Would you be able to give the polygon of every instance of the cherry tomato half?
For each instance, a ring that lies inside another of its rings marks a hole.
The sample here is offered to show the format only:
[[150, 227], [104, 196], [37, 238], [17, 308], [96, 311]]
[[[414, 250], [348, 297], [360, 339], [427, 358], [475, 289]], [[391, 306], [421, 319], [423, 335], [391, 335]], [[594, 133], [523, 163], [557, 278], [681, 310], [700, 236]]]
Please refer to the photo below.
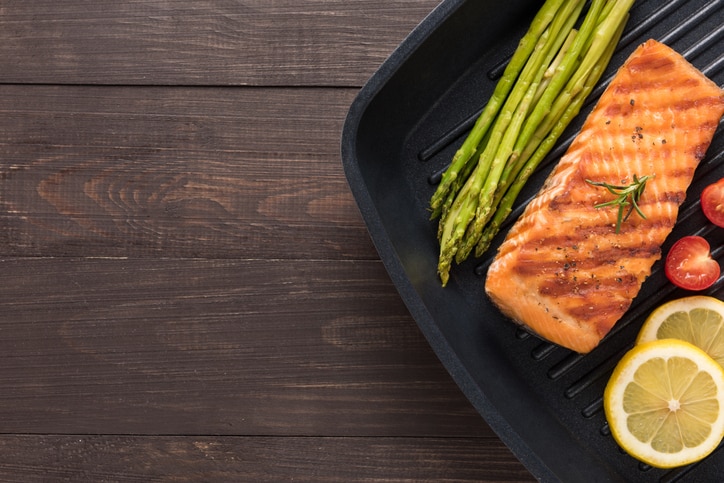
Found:
[[703, 290], [711, 286], [718, 280], [720, 273], [720, 267], [717, 261], [711, 257], [710, 246], [706, 240], [699, 236], [685, 236], [676, 242], [668, 252], [665, 262], [665, 274], [672, 283], [681, 288], [694, 291]]
[[724, 177], [718, 181], [709, 185], [702, 191], [701, 198], [701, 208], [705, 215], [711, 222], [720, 227], [724, 227]]

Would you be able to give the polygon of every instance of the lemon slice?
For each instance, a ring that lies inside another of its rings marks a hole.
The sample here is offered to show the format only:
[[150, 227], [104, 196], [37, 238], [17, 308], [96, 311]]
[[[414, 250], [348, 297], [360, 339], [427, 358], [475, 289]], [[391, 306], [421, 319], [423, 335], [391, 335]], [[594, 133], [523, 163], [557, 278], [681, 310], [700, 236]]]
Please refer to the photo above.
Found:
[[630, 455], [654, 467], [669, 468], [685, 465], [702, 459], [713, 451], [724, 437], [724, 369], [703, 351], [690, 343], [675, 339], [663, 339], [635, 345], [618, 363], [604, 391], [604, 409], [614, 440]]
[[724, 302], [710, 296], [691, 296], [670, 301], [660, 306], [651, 313], [644, 323], [637, 338], [637, 343], [668, 338], [675, 338], [689, 342], [704, 350], [724, 368]]

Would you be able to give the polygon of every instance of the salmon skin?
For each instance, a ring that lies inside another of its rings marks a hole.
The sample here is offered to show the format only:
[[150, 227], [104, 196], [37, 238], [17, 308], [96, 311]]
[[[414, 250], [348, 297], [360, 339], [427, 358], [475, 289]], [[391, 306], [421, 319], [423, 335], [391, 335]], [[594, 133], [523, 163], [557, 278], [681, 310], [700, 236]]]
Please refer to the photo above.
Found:
[[[593, 350], [628, 309], [661, 253], [661, 246], [672, 229], [696, 168], [708, 149], [724, 110], [724, 91], [672, 49], [653, 39], [639, 45], [619, 70], [584, 123], [579, 133], [502, 243], [487, 273], [484, 290], [501, 312], [543, 338], [579, 353]], [[638, 204], [646, 218], [633, 214], [616, 230], [618, 210], [616, 206], [594, 207], [617, 197], [604, 187], [592, 185], [589, 181], [623, 185], [631, 184], [634, 176], [650, 176]]]

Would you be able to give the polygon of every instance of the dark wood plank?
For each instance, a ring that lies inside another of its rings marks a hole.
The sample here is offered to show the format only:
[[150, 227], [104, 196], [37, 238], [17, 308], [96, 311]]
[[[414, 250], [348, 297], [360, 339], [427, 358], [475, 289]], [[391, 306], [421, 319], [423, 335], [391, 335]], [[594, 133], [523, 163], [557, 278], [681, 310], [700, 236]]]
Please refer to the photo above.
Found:
[[188, 85], [293, 85], [360, 86], [415, 26], [438, 4], [440, 0], [392, 0], [384, 2], [369, 0], [329, 0], [241, 1], [179, 0], [171, 2], [161, 0], [127, 1], [36, 0], [4, 0], [0, 17], [0, 82], [8, 83]]
[[358, 89], [405, 36], [436, 6], [439, 0], [281, 0], [223, 0], [35, 1], [7, 0], [0, 9], [0, 305], [0, 480], [23, 481], [424, 481], [532, 481], [530, 476], [468, 403], [422, 337], [379, 262], [348, 189], [339, 158], [339, 136], [347, 109]]
[[340, 160], [339, 135], [355, 89], [143, 88], [63, 86], [5, 86], [0, 86], [0, 254], [8, 256], [133, 256], [366, 259], [377, 257], [348, 186]]
[[209, 434], [421, 436], [491, 436], [490, 430], [472, 408], [428, 346], [387, 278], [380, 261], [180, 260], [36, 258], [2, 260], [3, 287], [0, 296], [0, 418], [4, 432], [121, 434]]
[[161, 437], [73, 435], [61, 436], [0, 435], [0, 479], [25, 482], [46, 481], [93, 481], [142, 482], [165, 481], [189, 482], [208, 481], [290, 481], [313, 482], [398, 481], [473, 481], [478, 482], [509, 481], [528, 482], [535, 481], [519, 462], [510, 458], [508, 450], [498, 440], [489, 438], [336, 438], [204, 437]]

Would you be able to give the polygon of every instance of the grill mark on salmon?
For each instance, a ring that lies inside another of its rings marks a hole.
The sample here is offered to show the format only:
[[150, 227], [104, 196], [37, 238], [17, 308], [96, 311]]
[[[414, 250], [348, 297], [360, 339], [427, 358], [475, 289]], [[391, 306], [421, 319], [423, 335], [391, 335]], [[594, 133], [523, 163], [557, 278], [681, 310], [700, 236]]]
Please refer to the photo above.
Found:
[[[606, 249], [595, 248], [591, 249], [578, 247], [572, 255], [566, 255], [562, 258], [555, 259], [556, 254], [548, 253], [549, 261], [541, 262], [537, 260], [542, 254], [542, 250], [528, 256], [523, 255], [519, 263], [514, 268], [515, 273], [524, 276], [529, 276], [544, 272], [569, 271], [579, 273], [596, 273], [591, 269], [597, 269], [600, 275], [606, 265], [623, 270], [635, 259], [647, 260], [661, 251], [657, 248], [652, 246], [632, 247], [625, 247], [620, 246]], [[589, 252], [582, 254], [579, 252]]]
[[[615, 76], [566, 152], [509, 232], [489, 268], [485, 284], [486, 292], [503, 313], [545, 339], [581, 353], [592, 351], [629, 308], [656, 261], [661, 258], [661, 245], [672, 230], [699, 161], [704, 157], [724, 111], [724, 92], [673, 50], [654, 40], [649, 40], [637, 48]], [[619, 184], [630, 184], [634, 175], [652, 175], [639, 202], [646, 219], [634, 214], [616, 231], [617, 207], [596, 209], [595, 205], [611, 200], [614, 196], [604, 188], [589, 185], [588, 180]]]

